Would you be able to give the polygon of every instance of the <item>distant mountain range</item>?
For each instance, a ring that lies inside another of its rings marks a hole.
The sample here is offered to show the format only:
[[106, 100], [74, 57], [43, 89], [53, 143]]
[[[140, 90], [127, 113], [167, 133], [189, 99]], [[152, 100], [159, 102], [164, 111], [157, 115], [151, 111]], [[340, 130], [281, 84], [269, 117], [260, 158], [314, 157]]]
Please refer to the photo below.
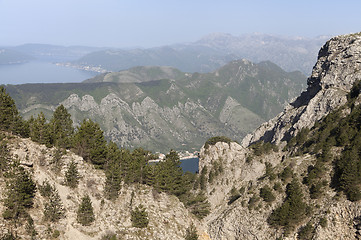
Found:
[[[296, 38], [276, 36], [261, 34], [251, 34], [238, 36], [234, 36], [227, 34], [218, 33], [208, 35], [195, 42], [183, 44], [177, 44], [145, 49], [141, 48], [131, 49], [97, 48], [93, 47], [73, 46], [68, 47], [42, 44], [29, 44], [13, 47], [3, 48], [9, 51], [15, 51], [20, 54], [23, 54], [33, 59], [52, 62], [66, 62], [65, 66], [70, 66], [77, 67], [81, 69], [94, 69], [108, 71], [119, 71], [128, 69], [137, 66], [168, 66], [176, 68], [184, 72], [198, 72], [202, 73], [211, 72], [223, 66], [232, 60], [247, 59], [256, 63], [263, 61], [270, 61], [275, 63], [287, 71], [300, 71], [306, 74], [310, 74], [319, 49], [328, 37], [308, 38]], [[0, 55], [0, 60], [2, 59], [2, 64], [14, 62], [11, 58], [7, 59], [6, 55]]]
[[287, 71], [300, 71], [306, 74], [310, 74], [313, 64], [317, 57], [318, 50], [328, 37], [320, 37], [311, 39], [303, 38], [290, 38], [259, 34], [244, 35], [237, 37], [227, 34], [211, 34], [196, 42], [185, 44], [179, 44], [147, 49], [117, 50], [104, 50], [88, 54], [72, 63], [81, 66], [99, 66], [110, 71], [115, 71], [124, 70], [136, 66], [156, 65], [161, 66], [171, 66], [186, 72], [208, 72], [213, 71], [232, 60], [243, 59], [247, 59], [254, 62], [271, 61], [280, 66]]
[[282, 110], [285, 103], [300, 93], [304, 86], [306, 78], [301, 72], [286, 72], [276, 65], [268, 61], [256, 64], [246, 60], [233, 61], [211, 73], [186, 73], [172, 67], [136, 67], [120, 72], [104, 74], [83, 83], [71, 84], [40, 84], [6, 85], [7, 90], [14, 99], [23, 116], [27, 118], [42, 111], [49, 117], [59, 104], [63, 104], [70, 112], [76, 126], [85, 118], [91, 118], [100, 124], [107, 138], [124, 147], [142, 147], [149, 150], [167, 152], [172, 148], [178, 150], [184, 150], [199, 149], [208, 138], [214, 136], [227, 136], [236, 140], [240, 140], [263, 122], [273, 117]]

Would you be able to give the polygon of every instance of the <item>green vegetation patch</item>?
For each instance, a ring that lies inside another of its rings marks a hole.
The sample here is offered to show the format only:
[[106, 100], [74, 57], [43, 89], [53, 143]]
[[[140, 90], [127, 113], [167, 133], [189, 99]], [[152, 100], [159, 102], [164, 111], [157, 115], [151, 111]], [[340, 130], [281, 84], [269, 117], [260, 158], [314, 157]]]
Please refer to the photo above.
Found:
[[223, 136], [215, 136], [217, 137], [212, 137], [208, 139], [205, 143], [205, 149], [208, 149], [210, 145], [211, 146], [212, 146], [219, 142], [223, 142], [229, 144], [234, 141], [227, 137]]

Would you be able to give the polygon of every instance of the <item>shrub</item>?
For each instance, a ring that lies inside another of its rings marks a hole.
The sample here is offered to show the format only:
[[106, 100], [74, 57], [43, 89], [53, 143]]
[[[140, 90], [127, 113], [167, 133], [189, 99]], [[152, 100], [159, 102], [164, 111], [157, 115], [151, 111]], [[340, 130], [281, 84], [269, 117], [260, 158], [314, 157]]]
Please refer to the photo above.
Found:
[[326, 228], [328, 223], [327, 224], [327, 219], [325, 217], [321, 217], [323, 218], [320, 218], [319, 223], [321, 227]]
[[264, 201], [269, 203], [274, 201], [277, 198], [273, 195], [272, 190], [269, 186], [265, 186], [260, 189], [260, 196]]
[[239, 191], [236, 191], [238, 190], [234, 187], [233, 187], [230, 192], [230, 197], [228, 199], [228, 205], [232, 204], [235, 201], [241, 197], [241, 195]]
[[54, 190], [53, 185], [52, 187], [47, 179], [45, 180], [44, 180], [42, 184], [38, 186], [38, 189], [41, 196], [45, 197], [49, 197], [52, 193]]
[[205, 145], [205, 149], [206, 149], [210, 148], [208, 147], [214, 145], [218, 142], [224, 142], [229, 144], [229, 143], [233, 142], [230, 138], [223, 136], [218, 136], [210, 138], [206, 141]]
[[278, 152], [278, 146], [269, 142], [259, 141], [258, 142], [251, 144], [250, 147], [253, 151], [256, 156], [260, 156], [264, 154], [268, 154], [272, 149], [274, 152]]
[[292, 178], [293, 174], [292, 168], [290, 166], [286, 166], [288, 167], [285, 167], [283, 171], [279, 174], [279, 176], [282, 181], [286, 181], [291, 178]]
[[298, 233], [297, 239], [303, 240], [307, 240], [312, 239], [312, 238], [314, 234], [314, 228], [313, 226], [309, 221], [305, 226], [301, 227]]
[[196, 228], [193, 223], [187, 228], [185, 238], [185, 240], [198, 240], [198, 236]]

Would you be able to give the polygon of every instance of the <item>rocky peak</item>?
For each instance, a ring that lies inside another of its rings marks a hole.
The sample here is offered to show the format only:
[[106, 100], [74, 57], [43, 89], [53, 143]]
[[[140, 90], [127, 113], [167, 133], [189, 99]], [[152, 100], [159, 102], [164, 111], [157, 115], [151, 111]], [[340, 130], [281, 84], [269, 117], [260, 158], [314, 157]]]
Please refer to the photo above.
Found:
[[331, 39], [323, 46], [319, 52], [318, 59], [307, 82], [308, 86], [307, 90], [285, 108], [284, 111], [274, 118], [263, 124], [252, 134], [247, 135], [243, 140], [242, 145], [246, 147], [252, 143], [261, 140], [278, 144], [289, 139], [297, 134], [299, 130], [306, 127], [310, 128], [316, 122], [333, 110], [346, 103], [347, 99], [347, 94], [352, 87], [353, 83], [361, 79], [361, 33], [349, 35], [338, 36]]

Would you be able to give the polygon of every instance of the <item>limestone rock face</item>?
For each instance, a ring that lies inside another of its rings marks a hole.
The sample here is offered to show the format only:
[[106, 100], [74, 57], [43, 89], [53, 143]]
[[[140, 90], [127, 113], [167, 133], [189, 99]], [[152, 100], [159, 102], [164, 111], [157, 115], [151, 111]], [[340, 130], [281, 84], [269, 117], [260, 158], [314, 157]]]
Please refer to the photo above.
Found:
[[253, 133], [246, 136], [242, 142], [242, 146], [247, 146], [254, 142], [261, 140], [278, 144], [282, 141], [287, 140], [296, 135], [300, 129], [307, 127], [312, 127], [315, 122], [326, 116], [329, 112], [346, 103], [347, 99], [347, 94], [355, 81], [361, 80], [361, 34], [355, 34], [353, 35], [339, 36], [331, 39], [323, 46], [319, 52], [318, 59], [313, 69], [312, 75], [309, 77], [307, 82], [308, 86], [307, 90], [285, 108], [284, 111], [274, 118], [263, 124]]
[[[213, 119], [208, 110], [200, 103], [189, 99], [183, 103], [179, 102], [171, 106], [161, 106], [154, 101], [151, 97], [147, 96], [141, 100], [130, 103], [126, 102], [122, 97], [114, 93], [110, 93], [99, 102], [98, 104], [91, 95], [85, 95], [81, 98], [76, 94], [71, 95], [61, 103], [69, 110], [76, 125], [80, 125], [79, 113], [83, 113], [91, 119], [99, 121], [106, 137], [121, 146], [126, 147], [142, 146], [143, 148], [166, 152], [171, 148], [179, 148], [181, 143], [193, 142], [195, 138], [198, 142], [202, 142], [211, 136], [235, 134], [233, 131], [239, 132], [236, 126], [233, 130], [222, 127], [224, 123], [217, 119]], [[228, 119], [236, 116], [232, 112], [238, 105], [232, 104], [229, 106], [226, 104], [228, 121], [230, 124], [234, 123], [233, 119]], [[173, 91], [175, 87], [172, 84], [168, 91]], [[251, 119], [258, 118], [254, 113], [250, 118]], [[165, 147], [161, 149], [162, 143]], [[188, 146], [189, 148], [195, 146]]]
[[[293, 157], [290, 152], [284, 151], [273, 152], [259, 156], [254, 155], [249, 147], [253, 143], [260, 140], [276, 144], [280, 147], [300, 130], [305, 127], [311, 128], [314, 124], [332, 111], [343, 105], [347, 102], [347, 96], [354, 83], [361, 80], [361, 34], [333, 37], [322, 48], [319, 53], [318, 60], [308, 81], [308, 89], [285, 108], [283, 112], [273, 119], [263, 124], [253, 133], [246, 136], [240, 145], [236, 143], [218, 143], [207, 148], [203, 147], [200, 153], [200, 171], [207, 169], [205, 191], [211, 204], [212, 210], [211, 214], [205, 219], [211, 239], [223, 240], [236, 239], [279, 239], [298, 240], [298, 231], [309, 222], [313, 225], [313, 239], [361, 239], [361, 206], [359, 202], [349, 202], [344, 195], [337, 195], [335, 190], [329, 186], [325, 186], [323, 198], [315, 200], [310, 197], [309, 189], [306, 185], [301, 184], [305, 202], [313, 207], [313, 212], [292, 232], [287, 236], [283, 235], [283, 230], [271, 227], [266, 221], [274, 209], [281, 205], [286, 196], [285, 191], [287, 183], [283, 183], [277, 176], [289, 165], [300, 182], [307, 175], [308, 167], [315, 164], [317, 155], [307, 154]], [[260, 196], [260, 189], [266, 185], [274, 191], [276, 198], [272, 203], [264, 202]], [[214, 170], [221, 163], [223, 172], [209, 180], [209, 172]], [[266, 165], [271, 166], [272, 170], [276, 175], [272, 181], [266, 176]], [[232, 188], [240, 192], [238, 198], [231, 203], [230, 200]], [[282, 189], [277, 192], [274, 187], [277, 182], [282, 184]], [[360, 96], [355, 100], [355, 105], [360, 104]], [[333, 149], [336, 157], [341, 150]], [[231, 99], [227, 99], [228, 105], [234, 104]], [[331, 173], [326, 181], [331, 182]], [[348, 114], [349, 109], [346, 108], [344, 112]], [[226, 107], [223, 115], [227, 116]]]

